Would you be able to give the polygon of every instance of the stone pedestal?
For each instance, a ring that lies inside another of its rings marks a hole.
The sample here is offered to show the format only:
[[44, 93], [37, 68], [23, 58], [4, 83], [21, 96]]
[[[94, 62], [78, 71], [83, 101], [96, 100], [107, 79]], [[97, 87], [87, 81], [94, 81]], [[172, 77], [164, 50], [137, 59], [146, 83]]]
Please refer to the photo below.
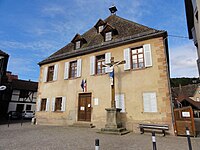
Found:
[[102, 128], [100, 132], [98, 133], [114, 134], [115, 134], [121, 135], [126, 134], [130, 132], [128, 131], [124, 128], [122, 126], [121, 117], [120, 113], [121, 109], [115, 108], [107, 108], [105, 109], [107, 112], [107, 118], [105, 128]]

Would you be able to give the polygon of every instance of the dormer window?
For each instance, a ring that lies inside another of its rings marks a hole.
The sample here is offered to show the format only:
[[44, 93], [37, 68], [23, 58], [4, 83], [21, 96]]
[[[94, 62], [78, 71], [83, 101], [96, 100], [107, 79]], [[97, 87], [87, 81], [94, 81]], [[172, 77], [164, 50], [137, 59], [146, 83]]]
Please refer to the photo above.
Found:
[[104, 27], [103, 25], [102, 25], [98, 27], [98, 31], [99, 33], [102, 32], [102, 31]]
[[105, 41], [109, 41], [112, 40], [112, 32], [111, 31], [106, 33], [105, 34]]
[[75, 49], [79, 49], [81, 46], [81, 41], [76, 41], [75, 44]]

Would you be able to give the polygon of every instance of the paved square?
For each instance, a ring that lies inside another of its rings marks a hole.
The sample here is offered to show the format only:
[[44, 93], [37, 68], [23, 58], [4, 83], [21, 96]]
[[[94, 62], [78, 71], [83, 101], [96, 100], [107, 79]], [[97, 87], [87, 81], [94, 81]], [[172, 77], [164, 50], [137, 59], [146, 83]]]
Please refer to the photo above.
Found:
[[[100, 134], [96, 133], [96, 129], [81, 128], [67, 127], [43, 126], [36, 125], [32, 125], [29, 123], [24, 123], [22, 128], [20, 122], [15, 124], [11, 124], [9, 128], [5, 125], [0, 125], [0, 150], [94, 150], [95, 148], [94, 144], [97, 137], [100, 141], [100, 150], [152, 150], [151, 133], [146, 133], [143, 135], [131, 133], [122, 136], [116, 135], [110, 135]], [[166, 137], [162, 137], [162, 135], [156, 135], [157, 147], [158, 150], [188, 150], [187, 141], [186, 137], [175, 137], [167, 135]], [[200, 150], [200, 138], [191, 138], [193, 150]]]

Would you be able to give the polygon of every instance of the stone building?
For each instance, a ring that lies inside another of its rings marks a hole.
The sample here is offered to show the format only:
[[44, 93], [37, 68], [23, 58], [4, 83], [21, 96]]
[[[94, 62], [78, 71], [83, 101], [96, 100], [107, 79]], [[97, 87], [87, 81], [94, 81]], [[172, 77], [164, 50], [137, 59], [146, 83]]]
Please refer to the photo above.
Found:
[[200, 24], [198, 20], [200, 18], [199, 15], [198, 11], [200, 10], [200, 1], [198, 0], [185, 0], [185, 4], [186, 14], [188, 30], [189, 39], [193, 39], [194, 43], [195, 47], [196, 45], [198, 57], [197, 61], [198, 71], [200, 75], [200, 50], [199, 46], [200, 42]]
[[116, 107], [122, 109], [121, 113], [124, 127], [132, 131], [138, 131], [138, 123], [147, 123], [168, 124], [170, 128], [170, 132], [173, 133], [169, 78], [168, 57], [167, 32], [150, 28], [140, 24], [122, 18], [113, 13], [105, 19], [99, 19], [92, 28], [83, 34], [76, 34], [71, 42], [44, 60], [39, 63], [40, 67], [40, 73], [38, 91], [37, 109], [36, 118], [38, 124], [59, 125], [67, 126], [79, 123], [87, 123], [98, 128], [104, 128], [106, 121], [106, 113], [105, 108], [111, 108], [111, 90], [110, 85], [109, 68], [104, 65], [109, 64], [112, 56], [115, 61], [121, 61], [125, 59], [126, 63], [115, 68], [115, 97]]

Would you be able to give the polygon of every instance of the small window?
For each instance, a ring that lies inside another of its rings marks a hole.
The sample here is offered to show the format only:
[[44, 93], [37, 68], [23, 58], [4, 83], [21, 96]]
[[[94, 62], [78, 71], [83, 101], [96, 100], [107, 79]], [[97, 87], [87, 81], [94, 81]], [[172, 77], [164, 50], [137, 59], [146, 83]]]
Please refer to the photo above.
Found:
[[75, 49], [79, 49], [81, 46], [81, 41], [77, 41], [75, 44]]
[[100, 27], [99, 25], [98, 31], [99, 33], [103, 30], [104, 26], [102, 24]]
[[31, 106], [33, 105], [26, 105], [26, 110], [31, 110]]
[[101, 56], [96, 56], [96, 74], [105, 74], [105, 68], [107, 68], [103, 66], [105, 63], [105, 55], [99, 55]]
[[139, 48], [137, 49], [133, 49], [131, 50], [132, 64], [132, 69], [135, 69], [144, 68], [144, 53], [143, 48]]
[[20, 90], [20, 93], [19, 98], [28, 98], [29, 96], [29, 91], [27, 90]]
[[77, 61], [72, 61], [74, 62], [70, 62], [70, 67], [69, 74], [69, 78], [76, 78], [77, 76]]
[[48, 67], [47, 81], [47, 82], [52, 81], [53, 81], [54, 67], [55, 66], [52, 66]]
[[40, 111], [45, 111], [46, 109], [46, 107], [47, 99], [42, 99], [41, 102], [41, 106]]
[[55, 99], [55, 111], [61, 111], [62, 105], [62, 97], [59, 97]]
[[109, 41], [112, 40], [112, 32], [107, 32], [105, 35], [105, 41]]

